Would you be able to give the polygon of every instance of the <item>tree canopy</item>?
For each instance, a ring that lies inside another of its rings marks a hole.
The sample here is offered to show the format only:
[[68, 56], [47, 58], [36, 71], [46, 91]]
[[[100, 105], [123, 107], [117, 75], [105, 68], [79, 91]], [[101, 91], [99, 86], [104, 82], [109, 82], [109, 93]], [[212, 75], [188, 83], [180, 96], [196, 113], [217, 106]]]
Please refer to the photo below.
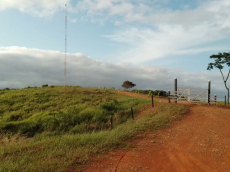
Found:
[[210, 58], [215, 60], [214, 61], [214, 62], [208, 64], [207, 70], [213, 70], [211, 69], [215, 68], [219, 69], [223, 79], [225, 87], [228, 93], [228, 104], [229, 102], [229, 87], [227, 85], [227, 81], [229, 77], [230, 73], [230, 68], [228, 71], [227, 77], [225, 78], [223, 73], [222, 70], [223, 70], [225, 66], [230, 67], [230, 53], [225, 53], [225, 52], [223, 53], [219, 53], [215, 55], [216, 54], [211, 55]]
[[221, 71], [224, 67], [224, 65], [228, 65], [226, 66], [230, 67], [230, 53], [220, 53], [216, 55], [215, 54], [210, 56], [211, 59], [215, 59], [215, 62], [213, 63], [209, 63], [208, 66], [207, 70], [210, 70], [214, 68], [214, 67], [220, 69]]
[[126, 80], [126, 82], [125, 80], [121, 86], [126, 89], [128, 89], [136, 86], [136, 84], [135, 84], [130, 81]]

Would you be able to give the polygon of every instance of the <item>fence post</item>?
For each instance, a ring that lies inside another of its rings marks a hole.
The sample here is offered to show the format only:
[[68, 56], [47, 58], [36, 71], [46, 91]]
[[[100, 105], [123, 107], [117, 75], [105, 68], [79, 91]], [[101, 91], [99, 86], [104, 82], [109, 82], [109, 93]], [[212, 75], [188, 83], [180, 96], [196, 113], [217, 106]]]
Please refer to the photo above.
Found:
[[168, 89], [168, 100], [170, 104], [171, 102], [170, 98], [171, 94], [170, 96], [170, 91]]
[[85, 133], [87, 133], [87, 124], [85, 124]]
[[225, 107], [226, 105], [226, 94], [225, 96]]
[[214, 94], [214, 98], [215, 104], [216, 106], [216, 102], [217, 98], [216, 94]]
[[175, 99], [175, 103], [177, 103], [177, 78], [175, 78], [174, 81], [174, 89]]
[[210, 100], [211, 86], [211, 81], [208, 81], [208, 105], [210, 105]]
[[132, 118], [134, 121], [134, 115], [132, 105], [131, 107], [131, 112]]
[[152, 101], [152, 107], [154, 107], [154, 105], [153, 94], [151, 95]]
[[113, 116], [111, 114], [110, 121], [110, 128], [112, 131], [113, 127]]

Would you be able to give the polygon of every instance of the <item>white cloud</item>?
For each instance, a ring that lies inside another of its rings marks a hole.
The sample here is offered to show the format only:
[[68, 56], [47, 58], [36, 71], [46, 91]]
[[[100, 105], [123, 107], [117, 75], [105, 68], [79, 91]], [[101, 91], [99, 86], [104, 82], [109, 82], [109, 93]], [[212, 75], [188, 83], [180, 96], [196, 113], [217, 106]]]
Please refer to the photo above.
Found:
[[229, 45], [220, 44], [222, 45], [215, 44], [211, 46], [208, 44], [221, 40], [229, 39], [230, 35], [230, 11], [226, 9], [230, 7], [230, 1], [222, 0], [218, 1], [209, 1], [201, 3], [197, 8], [190, 10], [182, 10], [178, 11], [168, 10], [159, 11], [155, 13], [151, 13], [148, 15], [144, 15], [142, 19], [132, 19], [141, 22], [146, 22], [147, 27], [143, 29], [135, 25], [130, 28], [121, 29], [113, 34], [106, 36], [114, 41], [131, 45], [131, 48], [126, 51], [119, 54], [120, 58], [119, 60], [130, 61], [137, 63], [148, 61], [153, 59], [182, 54], [197, 54], [201, 52], [211, 51], [215, 50], [220, 51], [228, 51]]
[[[152, 10], [148, 6], [144, 4], [147, 0], [142, 1], [144, 2], [135, 2], [135, 0], [81, 0], [76, 2], [70, 1], [72, 0], [67, 0], [68, 8], [68, 12], [72, 13], [81, 12], [86, 12], [87, 16], [93, 19], [91, 21], [101, 21], [117, 15], [123, 18], [124, 17], [126, 21], [133, 21], [132, 16], [141, 19], [142, 15]], [[0, 11], [5, 10], [12, 9], [16, 9], [23, 13], [27, 13], [35, 16], [44, 17], [51, 17], [61, 9], [62, 10], [65, 8], [66, 0], [48, 0], [50, 1], [44, 0], [19, 0], [21, 1], [15, 0], [0, 0]], [[133, 5], [133, 3], [137, 3], [137, 5]]]
[[[68, 85], [74, 85], [98, 87], [113, 87], [120, 88], [123, 81], [130, 80], [136, 84], [136, 89], [152, 89], [154, 90], [159, 89], [166, 90], [173, 89], [173, 81], [176, 76], [178, 79], [178, 85], [184, 87], [207, 88], [207, 80], [212, 80], [213, 85], [212, 87], [215, 92], [224, 92], [224, 86], [222, 82], [220, 74], [218, 73], [198, 72], [200, 73], [192, 72], [188, 73], [179, 68], [167, 68], [156, 66], [137, 66], [130, 63], [121, 63], [113, 64], [96, 61], [79, 53], [74, 54], [68, 54], [67, 59], [67, 81]], [[30, 86], [42, 86], [43, 84], [56, 85], [64, 85], [64, 54], [56, 51], [34, 49], [30, 49], [23, 47], [0, 47], [0, 76], [1, 80], [0, 84], [0, 88], [4, 88], [8, 87], [13, 88], [20, 88]]]
[[209, 29], [206, 25], [195, 26], [190, 28], [186, 30], [182, 26], [178, 25], [173, 26], [167, 25], [161, 25], [159, 30], [143, 29], [133, 28], [119, 31], [112, 35], [108, 35], [107, 37], [117, 42], [122, 43], [126, 43], [133, 46], [128, 50], [119, 55], [120, 59], [118, 60], [127, 61], [131, 61], [135, 63], [138, 63], [150, 60], [169, 56], [170, 55], [193, 54], [197, 54], [201, 52], [211, 51], [215, 50], [219, 51], [222, 50], [226, 50], [228, 47], [225, 45], [206, 46], [204, 45], [222, 39], [224, 39], [226, 35], [224, 33], [216, 32], [216, 30]]
[[[191, 9], [186, 8], [179, 10], [173, 10], [168, 7], [166, 8], [163, 4], [167, 4], [169, 1], [160, 2], [160, 6], [158, 1], [142, 0], [143, 1], [132, 0], [83, 0], [75, 1], [68, 0], [69, 13], [75, 13], [70, 16], [68, 21], [75, 23], [81, 21], [86, 21], [86, 18], [94, 22], [98, 22], [103, 23], [107, 21], [112, 22], [117, 26], [121, 26], [116, 31], [111, 30], [112, 34], [105, 36], [115, 42], [127, 44], [131, 48], [113, 55], [120, 58], [112, 61], [131, 61], [135, 63], [144, 62], [159, 58], [175, 55], [197, 54], [198, 53], [215, 50], [218, 51], [226, 50], [229, 45], [207, 45], [220, 40], [229, 39], [230, 35], [230, 5], [230, 0], [206, 1], [201, 1], [196, 8]], [[64, 8], [65, 0], [32, 0], [34, 1], [28, 0], [0, 0], [0, 10], [12, 9], [17, 9], [22, 12], [42, 17], [49, 17], [53, 15], [59, 10], [63, 10]], [[125, 23], [129, 23], [128, 29], [125, 24]]]
[[[123, 22], [121, 23], [125, 22], [140, 21], [145, 18], [145, 15], [152, 11], [156, 11], [148, 6], [150, 4], [155, 4], [155, 2], [146, 0], [141, 1], [129, 0], [83, 0], [79, 2], [78, 2], [75, 8], [76, 11], [81, 12], [85, 12], [90, 19], [94, 22], [96, 21], [103, 22], [110, 20], [114, 21], [114, 23]], [[115, 19], [112, 18], [115, 17]]]
[[[35, 16], [42, 17], [50, 17], [54, 15], [55, 13], [61, 9], [64, 9], [65, 7], [66, 0], [26, 0], [1, 0], [0, 3], [0, 11], [10, 9], [16, 9], [23, 13], [27, 13]], [[66, 1], [68, 2], [70, 0]]]
[[[185, 8], [181, 10], [173, 10], [163, 5], [168, 3], [168, 1], [144, 0], [140, 1], [134, 0], [78, 0], [80, 1], [67, 0], [68, 8], [69, 13], [87, 13], [83, 17], [88, 17], [92, 19], [92, 21], [102, 21], [110, 20], [115, 22], [113, 23], [122, 22], [136, 22], [145, 23], [152, 26], [164, 24], [178, 24], [184, 26], [188, 26], [200, 23], [204, 23], [204, 21], [208, 23], [215, 21], [215, 24], [220, 24], [224, 26], [229, 26], [229, 20], [230, 13], [229, 11], [230, 1], [226, 0], [218, 0], [202, 1], [197, 8], [193, 9]], [[62, 10], [65, 8], [66, 0], [22, 0], [0, 0], [0, 11], [10, 9], [16, 9], [24, 13], [27, 13], [38, 16], [43, 17], [51, 16], [60, 10]]]
[[169, 2], [142, 0], [143, 1], [129, 0], [81, 0], [75, 5], [75, 10], [79, 12], [86, 12], [87, 16], [94, 21], [99, 20], [99, 21], [103, 20], [105, 21], [107, 20], [114, 21], [114, 23], [123, 21], [124, 22], [136, 22], [145, 23], [153, 26], [161, 24], [167, 24], [182, 25], [183, 27], [201, 23], [202, 24], [213, 22], [223, 25], [223, 20], [228, 26], [230, 13], [229, 11], [230, 1], [226, 0], [216, 0], [202, 1], [199, 3], [197, 3], [197, 7], [192, 9], [187, 8], [183, 8], [180, 10], [173, 10], [168, 6], [164, 6]]
[[77, 19], [76, 18], [72, 18], [68, 17], [68, 21], [72, 23], [77, 23]]

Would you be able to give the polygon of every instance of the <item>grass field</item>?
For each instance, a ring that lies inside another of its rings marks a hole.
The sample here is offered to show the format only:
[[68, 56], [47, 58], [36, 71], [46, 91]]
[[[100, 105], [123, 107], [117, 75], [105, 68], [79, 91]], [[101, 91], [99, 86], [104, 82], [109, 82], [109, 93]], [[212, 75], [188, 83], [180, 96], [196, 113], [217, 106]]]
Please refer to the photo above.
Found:
[[[127, 146], [126, 140], [134, 137], [138, 133], [150, 129], [154, 130], [168, 125], [170, 121], [175, 120], [181, 115], [185, 114], [187, 110], [185, 106], [179, 105], [164, 104], [160, 105], [159, 111], [145, 116], [133, 121], [130, 116], [130, 106], [134, 106], [135, 114], [139, 113], [140, 108], [150, 103], [149, 100], [122, 96], [103, 89], [99, 89], [75, 87], [67, 87], [66, 91], [64, 87], [31, 88], [18, 90], [4, 90], [0, 91], [0, 105], [1, 113], [0, 129], [1, 133], [0, 148], [0, 171], [64, 171], [69, 168], [81, 169], [82, 165], [90, 161], [90, 157], [94, 155], [99, 155], [104, 152], [115, 148], [118, 146]], [[114, 118], [114, 129], [109, 131], [109, 121], [111, 114]], [[85, 133], [85, 126], [86, 122], [88, 127], [89, 132]]]
[[[217, 101], [216, 104], [217, 105], [225, 106], [225, 101]], [[229, 106], [228, 102], [226, 102], [226, 106]]]
[[4, 134], [22, 134], [31, 137], [35, 134], [40, 133], [54, 134], [73, 133], [81, 133], [85, 131], [85, 123], [87, 126], [88, 130], [100, 130], [109, 128], [109, 121], [111, 114], [114, 118], [115, 125], [118, 125], [126, 121], [130, 116], [130, 107], [134, 105], [137, 110], [139, 106], [147, 104], [148, 100], [123, 97], [102, 89], [98, 89], [75, 87], [68, 87], [66, 91], [63, 87], [47, 87], [43, 88], [33, 88], [17, 90], [5, 90], [0, 92], [0, 131]]

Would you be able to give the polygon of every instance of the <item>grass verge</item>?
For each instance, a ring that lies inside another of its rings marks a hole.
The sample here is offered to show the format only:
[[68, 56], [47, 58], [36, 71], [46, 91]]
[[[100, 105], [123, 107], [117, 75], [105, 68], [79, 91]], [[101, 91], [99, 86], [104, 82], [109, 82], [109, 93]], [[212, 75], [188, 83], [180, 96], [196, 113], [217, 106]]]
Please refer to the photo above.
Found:
[[10, 138], [1, 138], [0, 149], [0, 171], [35, 171], [39, 172], [48, 171], [64, 171], [69, 168], [73, 168], [80, 171], [83, 165], [90, 161], [90, 157], [100, 154], [104, 152], [115, 148], [124, 144], [124, 141], [133, 137], [139, 133], [149, 129], [155, 130], [169, 125], [171, 121], [177, 120], [182, 115], [187, 114], [187, 109], [184, 105], [166, 104], [159, 104], [159, 110], [148, 114], [142, 118], [133, 121], [129, 120], [110, 131], [104, 131], [87, 134], [66, 134], [57, 136], [37, 135], [31, 138], [27, 138], [16, 135]]

